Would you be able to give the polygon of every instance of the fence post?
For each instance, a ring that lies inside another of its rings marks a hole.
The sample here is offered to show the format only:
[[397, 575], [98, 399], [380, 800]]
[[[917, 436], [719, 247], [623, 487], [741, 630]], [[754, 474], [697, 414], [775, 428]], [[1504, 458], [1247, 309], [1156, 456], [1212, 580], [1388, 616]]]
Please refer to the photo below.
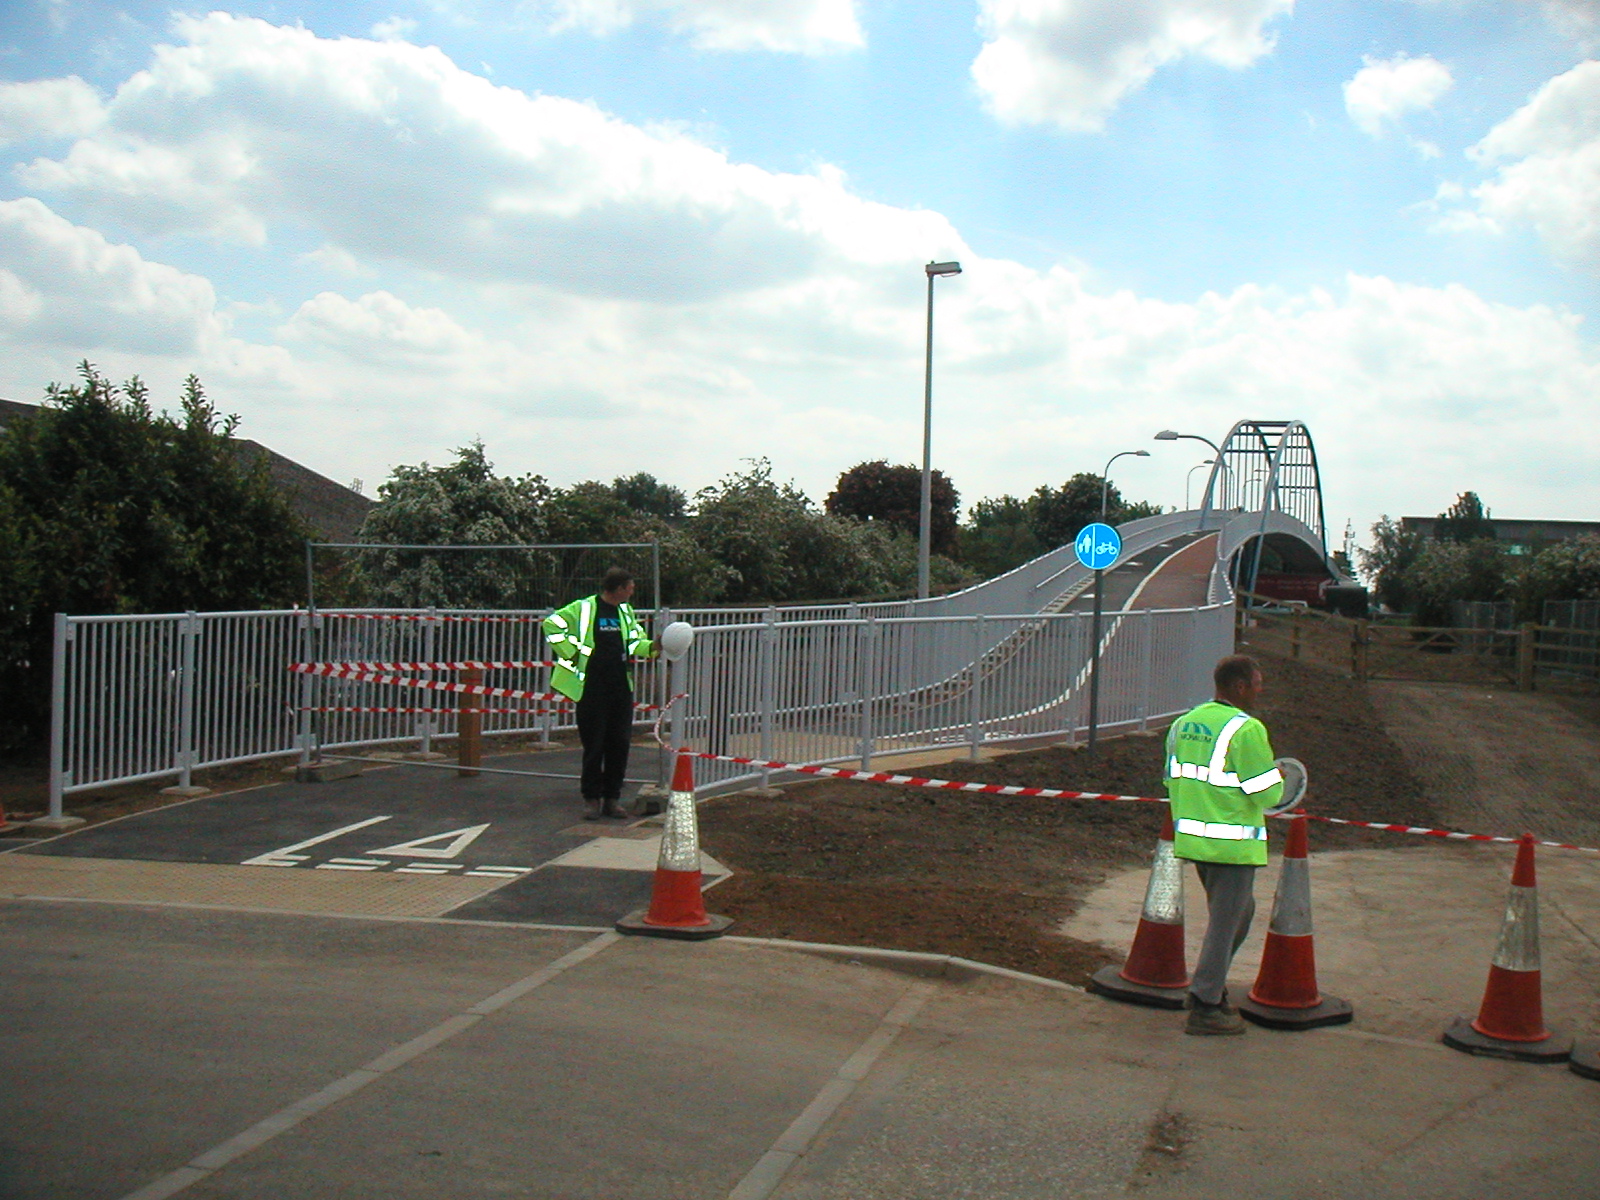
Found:
[[[775, 612], [769, 608], [765, 614], [758, 644], [758, 683], [760, 694], [760, 753], [763, 761], [772, 761], [774, 757], [773, 739], [774, 695], [775, 681], [774, 660], [777, 638]], [[765, 790], [770, 789], [770, 770], [762, 768], [760, 787]]]
[[1154, 610], [1148, 608], [1144, 609], [1143, 628], [1139, 717], [1139, 730], [1143, 732], [1148, 730], [1153, 673]]
[[[297, 738], [300, 752], [298, 766], [308, 767], [312, 760], [313, 729], [311, 708], [313, 697], [313, 677], [303, 673], [299, 677], [300, 708]], [[301, 661], [308, 665], [314, 661], [314, 610], [308, 609], [301, 613]]]
[[1291, 659], [1298, 660], [1301, 656], [1301, 628], [1300, 609], [1291, 609]]
[[1535, 667], [1537, 643], [1537, 628], [1532, 622], [1522, 624], [1519, 630], [1517, 649], [1517, 691], [1522, 692], [1529, 692], [1535, 689]]
[[177, 760], [180, 778], [176, 787], [162, 789], [163, 794], [185, 796], [204, 794], [208, 789], [193, 786], [192, 769], [197, 757], [194, 727], [196, 648], [199, 620], [195, 611], [191, 610], [184, 615], [179, 627], [180, 645], [180, 668], [179, 721]]
[[985, 615], [980, 613], [974, 617], [973, 661], [969, 688], [970, 706], [970, 736], [969, 757], [970, 761], [977, 761], [983, 739], [981, 696], [983, 658], [985, 653]]
[[[429, 605], [423, 624], [423, 640], [422, 657], [424, 662], [433, 662], [437, 653], [436, 622], [437, 608]], [[435, 713], [421, 713], [418, 720], [418, 728], [420, 735], [420, 752], [425, 760], [432, 757], [431, 741], [434, 729]], [[433, 670], [426, 670], [420, 678], [431, 682], [434, 677]], [[430, 703], [427, 707], [438, 707]]]
[[858, 626], [858, 651], [857, 656], [860, 685], [859, 697], [861, 706], [860, 739], [861, 770], [870, 772], [874, 740], [873, 721], [876, 646], [878, 633], [874, 616], [868, 614], [864, 625]]
[[66, 656], [68, 643], [74, 640], [74, 632], [65, 613], [56, 613], [54, 621], [50, 747], [49, 809], [46, 827], [63, 828], [83, 823], [82, 818], [67, 818], [63, 812], [64, 789], [72, 783], [65, 766], [66, 680]]
[[[458, 696], [458, 725], [458, 777], [476, 777], [479, 773], [475, 768], [481, 766], [481, 741], [482, 713], [464, 710], [481, 708], [486, 697], [463, 691]], [[483, 670], [476, 668], [467, 668], [459, 672], [460, 683], [470, 687], [481, 686], [483, 681]]]

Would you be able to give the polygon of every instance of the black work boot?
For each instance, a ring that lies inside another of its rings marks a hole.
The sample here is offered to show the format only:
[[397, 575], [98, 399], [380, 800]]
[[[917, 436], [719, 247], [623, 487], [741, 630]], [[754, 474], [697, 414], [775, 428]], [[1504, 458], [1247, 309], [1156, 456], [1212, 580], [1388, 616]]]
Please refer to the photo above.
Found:
[[620, 798], [609, 798], [604, 801], [603, 814], [607, 819], [627, 819], [629, 815], [623, 806]]
[[602, 800], [585, 798], [585, 810], [583, 818], [586, 821], [599, 821], [602, 817]]
[[1243, 1034], [1246, 1030], [1244, 1021], [1225, 999], [1220, 1004], [1209, 1004], [1200, 1000], [1191, 993], [1188, 997], [1189, 1014], [1184, 1029], [1185, 1034], [1204, 1036], [1223, 1036]]

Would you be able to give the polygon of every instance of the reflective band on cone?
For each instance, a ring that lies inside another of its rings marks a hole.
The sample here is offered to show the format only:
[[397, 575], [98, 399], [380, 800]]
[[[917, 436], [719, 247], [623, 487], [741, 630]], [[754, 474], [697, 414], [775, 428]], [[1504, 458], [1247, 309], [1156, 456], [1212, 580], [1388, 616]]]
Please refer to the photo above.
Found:
[[1442, 1036], [1445, 1043], [1464, 1052], [1529, 1061], [1560, 1061], [1569, 1057], [1573, 1039], [1556, 1036], [1543, 1022], [1538, 910], [1533, 840], [1531, 833], [1520, 840], [1500, 936], [1492, 961], [1480, 1010], [1475, 1019], [1457, 1018]]
[[649, 908], [623, 916], [616, 924], [618, 932], [695, 940], [717, 937], [732, 924], [731, 918], [708, 914], [704, 906], [691, 755], [686, 751], [678, 752]]
[[1173, 851], [1173, 823], [1170, 814], [1165, 819], [1155, 853], [1138, 926], [1126, 963], [1120, 968], [1108, 966], [1093, 974], [1088, 990], [1116, 999], [1158, 1007], [1182, 1009], [1189, 979], [1185, 961], [1183, 881], [1182, 866]]
[[1247, 998], [1239, 1004], [1240, 1015], [1269, 1028], [1299, 1030], [1349, 1022], [1353, 1016], [1352, 1005], [1340, 998], [1319, 993], [1315, 972], [1308, 855], [1307, 819], [1302, 815], [1292, 820], [1283, 853], [1270, 924], [1258, 976]]

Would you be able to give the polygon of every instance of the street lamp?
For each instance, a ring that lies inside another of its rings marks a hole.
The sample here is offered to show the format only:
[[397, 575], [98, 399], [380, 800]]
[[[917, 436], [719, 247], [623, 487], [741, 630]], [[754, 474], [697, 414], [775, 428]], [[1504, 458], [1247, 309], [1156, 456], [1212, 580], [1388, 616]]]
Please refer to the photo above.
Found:
[[1190, 490], [1192, 483], [1192, 476], [1194, 471], [1206, 466], [1212, 465], [1217, 461], [1214, 459], [1208, 459], [1190, 468], [1186, 476], [1185, 501], [1184, 510], [1188, 511], [1190, 507]]
[[1100, 509], [1100, 519], [1103, 524], [1106, 518], [1108, 489], [1109, 482], [1108, 475], [1110, 465], [1119, 458], [1125, 456], [1132, 456], [1149, 457], [1149, 452], [1145, 450], [1136, 450], [1120, 452], [1114, 455], [1108, 461], [1102, 473], [1102, 493]]
[[[1220, 464], [1225, 474], [1225, 491], [1227, 481], [1231, 476], [1231, 472], [1224, 458], [1221, 448], [1209, 439], [1200, 435], [1186, 434], [1169, 429], [1160, 431], [1154, 436], [1154, 440], [1170, 441], [1175, 440], [1200, 440], [1212, 448], [1216, 453], [1216, 462]], [[1226, 507], [1226, 496], [1224, 496], [1224, 507]]]
[[930, 589], [931, 517], [931, 387], [934, 279], [939, 276], [952, 276], [960, 274], [962, 269], [959, 262], [930, 262], [924, 266], [928, 284], [923, 453], [920, 506], [918, 555], [918, 598], [928, 598]]

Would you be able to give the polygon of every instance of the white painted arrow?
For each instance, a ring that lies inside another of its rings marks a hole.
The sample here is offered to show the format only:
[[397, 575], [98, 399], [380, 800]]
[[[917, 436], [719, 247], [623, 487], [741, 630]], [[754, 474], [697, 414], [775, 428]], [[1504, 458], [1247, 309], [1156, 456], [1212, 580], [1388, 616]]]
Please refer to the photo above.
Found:
[[389, 819], [389, 815], [371, 818], [289, 845], [243, 861], [241, 865], [253, 865], [290, 867], [311, 857], [297, 852]]
[[368, 851], [369, 854], [438, 859], [456, 858], [464, 849], [490, 827], [490, 822], [480, 825], [442, 833]]

